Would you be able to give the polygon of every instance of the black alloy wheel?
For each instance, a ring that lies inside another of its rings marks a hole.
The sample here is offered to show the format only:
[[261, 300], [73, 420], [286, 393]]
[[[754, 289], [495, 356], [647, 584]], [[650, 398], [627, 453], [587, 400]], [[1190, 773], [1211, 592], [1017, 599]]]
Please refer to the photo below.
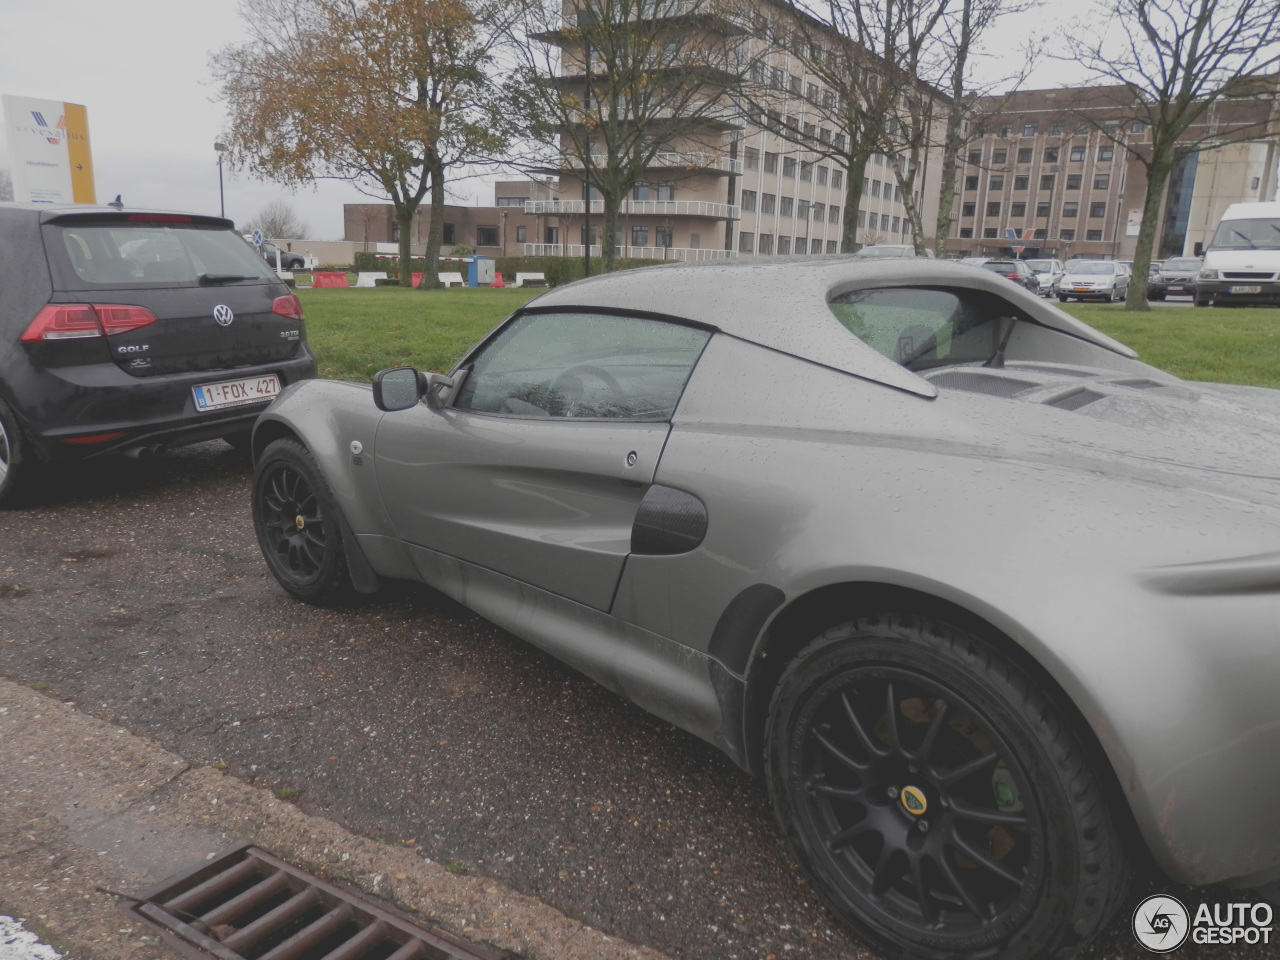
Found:
[[283, 439], [269, 444], [259, 459], [255, 471], [252, 505], [255, 529], [264, 556], [274, 576], [289, 593], [308, 602], [326, 604], [349, 601], [353, 592], [344, 552], [340, 511], [318, 465], [309, 451], [295, 440]]
[[20, 428], [10, 409], [4, 402], [0, 400], [0, 506], [12, 506], [17, 500], [23, 486], [22, 480], [28, 469], [24, 461], [25, 452]]
[[1104, 924], [1122, 897], [1129, 870], [1098, 785], [1069, 729], [1015, 668], [977, 639], [945, 626], [896, 616], [850, 622], [829, 630], [807, 647], [781, 680], [770, 717], [768, 774], [776, 813], [802, 865], [835, 913], [873, 944], [893, 954], [921, 957], [994, 956], [1004, 958], [1067, 957]]

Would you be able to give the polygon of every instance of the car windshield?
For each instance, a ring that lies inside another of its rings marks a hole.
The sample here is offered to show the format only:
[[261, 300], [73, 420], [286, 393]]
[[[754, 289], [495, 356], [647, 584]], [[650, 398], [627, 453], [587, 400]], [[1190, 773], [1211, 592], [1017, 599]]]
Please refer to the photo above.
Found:
[[1049, 260], [1028, 260], [1026, 262], [1029, 268], [1037, 274], [1051, 272], [1053, 268], [1053, 261]]
[[865, 247], [857, 252], [857, 257], [866, 258], [901, 257], [909, 255], [914, 255], [914, 251], [910, 254], [907, 253], [908, 248], [901, 245], [880, 245], [878, 246]]
[[1074, 266], [1070, 272], [1075, 275], [1080, 276], [1096, 276], [1111, 275], [1115, 273], [1115, 266], [1112, 262], [1089, 261], [1084, 261]]
[[1003, 274], [1014, 273], [1019, 272], [1016, 263], [1004, 261], [988, 261], [980, 266], [991, 271]]
[[1030, 319], [1001, 297], [987, 291], [933, 288], [884, 288], [855, 291], [841, 296], [829, 303], [830, 310], [845, 328], [882, 355], [912, 370], [954, 364], [985, 362], [993, 358], [1014, 322]]
[[1164, 262], [1160, 268], [1163, 271], [1191, 271], [1198, 270], [1200, 266], [1200, 261], [1195, 258], [1174, 258]]
[[1280, 249], [1280, 218], [1259, 218], [1253, 219], [1223, 221], [1219, 226], [1210, 244], [1210, 249]]
[[153, 282], [198, 282], [201, 277], [230, 277], [249, 280], [271, 279], [273, 275], [247, 245], [231, 230], [210, 225], [115, 221], [78, 221], [73, 220], [45, 225], [45, 229], [54, 231], [61, 241], [53, 249], [61, 248], [79, 280], [92, 285], [129, 285]]

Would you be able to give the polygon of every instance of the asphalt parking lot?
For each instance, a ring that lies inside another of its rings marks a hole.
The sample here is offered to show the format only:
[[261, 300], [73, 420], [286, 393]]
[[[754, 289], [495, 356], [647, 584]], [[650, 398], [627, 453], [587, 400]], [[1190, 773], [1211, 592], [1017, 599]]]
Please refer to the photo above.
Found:
[[[833, 923], [801, 878], [775, 829], [762, 788], [714, 749], [641, 711], [430, 590], [393, 586], [376, 602], [351, 610], [319, 610], [286, 599], [261, 561], [248, 515], [249, 466], [243, 457], [215, 441], [168, 454], [154, 461], [98, 460], [50, 477], [33, 506], [0, 514], [0, 673], [148, 738], [195, 764], [213, 764], [254, 785], [285, 791], [305, 811], [333, 819], [357, 834], [401, 845], [452, 868], [489, 877], [612, 934], [688, 960], [873, 957]], [[1167, 883], [1146, 880], [1087, 957], [1146, 957], [1128, 930], [1133, 905], [1147, 892], [1182, 893]], [[1272, 956], [1273, 948], [1186, 947], [1180, 955], [1209, 958]], [[1231, 899], [1227, 892], [1193, 897]]]

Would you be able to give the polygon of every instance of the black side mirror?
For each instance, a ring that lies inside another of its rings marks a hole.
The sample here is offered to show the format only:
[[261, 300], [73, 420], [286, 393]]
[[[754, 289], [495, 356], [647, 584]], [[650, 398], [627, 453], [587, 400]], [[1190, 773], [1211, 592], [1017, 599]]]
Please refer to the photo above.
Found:
[[379, 409], [388, 412], [392, 412], [411, 408], [420, 401], [422, 394], [419, 372], [412, 367], [398, 367], [382, 370], [375, 374], [372, 381], [374, 402]]

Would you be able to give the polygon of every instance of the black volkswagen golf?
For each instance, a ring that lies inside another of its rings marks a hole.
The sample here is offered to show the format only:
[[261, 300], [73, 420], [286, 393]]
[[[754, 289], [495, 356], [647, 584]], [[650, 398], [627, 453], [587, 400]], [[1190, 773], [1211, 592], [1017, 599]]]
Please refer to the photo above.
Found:
[[306, 342], [301, 303], [237, 234], [231, 221], [213, 217], [95, 207], [0, 204], [0, 506], [13, 498], [35, 463], [120, 453], [153, 453], [165, 448], [220, 437], [235, 443], [246, 438], [258, 413], [288, 384], [315, 376], [316, 362]]

